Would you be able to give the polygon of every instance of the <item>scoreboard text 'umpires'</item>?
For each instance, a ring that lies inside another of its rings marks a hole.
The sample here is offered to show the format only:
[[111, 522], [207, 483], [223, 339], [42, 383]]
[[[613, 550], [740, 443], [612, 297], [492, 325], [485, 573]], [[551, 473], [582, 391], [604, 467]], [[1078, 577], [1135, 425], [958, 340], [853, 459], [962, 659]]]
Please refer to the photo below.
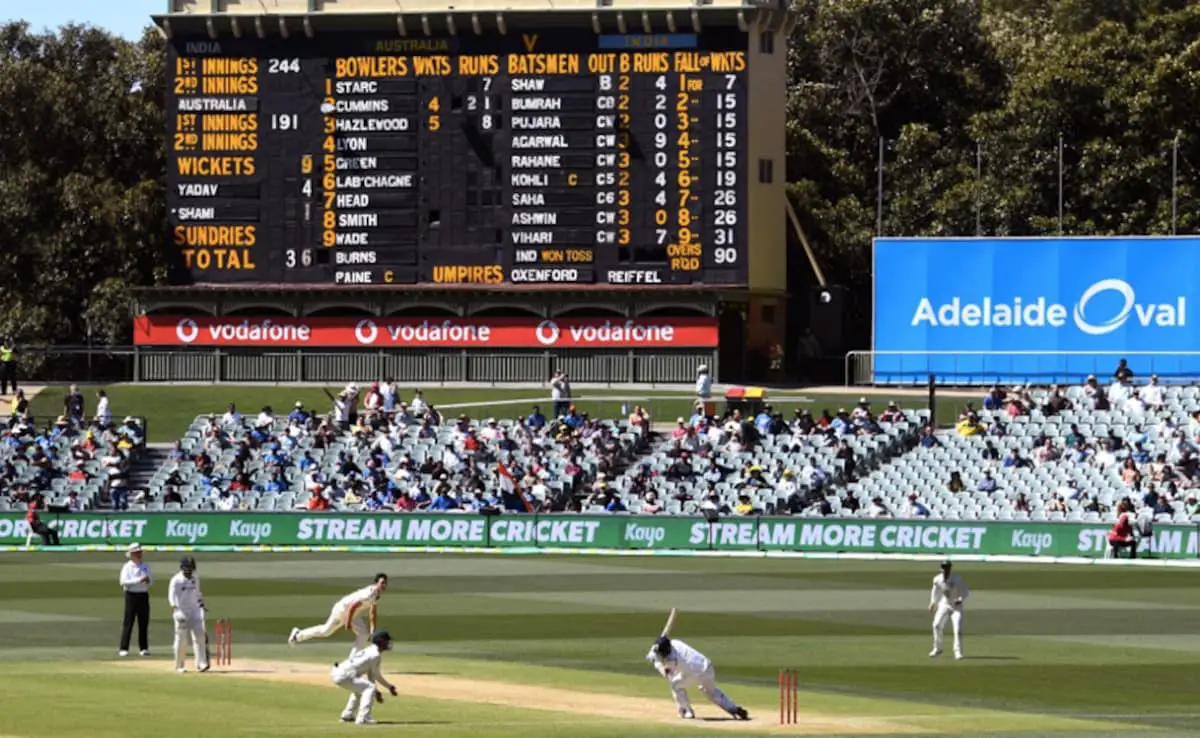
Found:
[[505, 35], [409, 39], [334, 31], [311, 38], [173, 38], [169, 45], [169, 238], [180, 268], [180, 283], [285, 283], [315, 285], [481, 284], [745, 285], [747, 281], [747, 36], [735, 28], [709, 27], [698, 33], [606, 36], [571, 27]]

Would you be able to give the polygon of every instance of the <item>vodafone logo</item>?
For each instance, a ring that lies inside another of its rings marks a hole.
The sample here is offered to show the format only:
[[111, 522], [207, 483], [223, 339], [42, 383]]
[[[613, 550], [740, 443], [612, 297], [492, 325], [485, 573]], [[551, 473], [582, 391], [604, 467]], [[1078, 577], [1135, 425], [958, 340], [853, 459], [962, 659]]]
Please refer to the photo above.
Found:
[[561, 335], [561, 331], [557, 324], [551, 320], [544, 320], [537, 325], [535, 333], [536, 338], [541, 345], [549, 346], [557, 343]]
[[372, 344], [376, 341], [379, 331], [374, 320], [365, 319], [358, 322], [355, 328], [354, 332], [356, 340], [361, 344], [368, 345]]
[[200, 329], [196, 321], [189, 318], [186, 318], [179, 321], [176, 327], [176, 336], [181, 343], [186, 344], [190, 344], [194, 342], [199, 335]]

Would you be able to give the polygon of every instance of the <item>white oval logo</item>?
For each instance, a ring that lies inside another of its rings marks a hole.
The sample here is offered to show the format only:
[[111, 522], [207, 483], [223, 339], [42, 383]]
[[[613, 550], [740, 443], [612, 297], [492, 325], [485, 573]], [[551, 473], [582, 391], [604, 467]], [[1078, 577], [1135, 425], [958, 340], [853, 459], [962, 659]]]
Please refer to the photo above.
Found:
[[[1128, 319], [1134, 307], [1136, 298], [1134, 290], [1127, 282], [1119, 279], [1104, 279], [1090, 286], [1079, 299], [1074, 311], [1074, 320], [1078, 328], [1086, 334], [1096, 336], [1108, 334], [1122, 327]], [[1117, 292], [1123, 299], [1123, 305], [1116, 315], [1104, 322], [1094, 323], [1087, 318], [1087, 306], [1092, 299], [1101, 294], [1110, 291]]]
[[544, 320], [537, 326], [535, 334], [538, 341], [543, 345], [554, 345], [559, 339], [561, 332], [559, 328], [555, 322], [551, 320]]
[[370, 320], [360, 320], [355, 327], [355, 338], [362, 344], [373, 344], [378, 336], [378, 329], [374, 321]]
[[185, 344], [189, 344], [197, 339], [199, 332], [199, 327], [195, 320], [186, 318], [179, 321], [176, 330], [176, 334], [179, 341]]

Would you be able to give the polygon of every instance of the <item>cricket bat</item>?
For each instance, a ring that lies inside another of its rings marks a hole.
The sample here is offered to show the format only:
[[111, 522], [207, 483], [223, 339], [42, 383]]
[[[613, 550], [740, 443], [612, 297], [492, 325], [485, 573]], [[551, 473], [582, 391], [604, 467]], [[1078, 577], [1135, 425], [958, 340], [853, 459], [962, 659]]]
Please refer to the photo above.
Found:
[[675, 622], [677, 613], [676, 608], [672, 608], [670, 612], [664, 628], [661, 634], [661, 637], [668, 637], [671, 630]]

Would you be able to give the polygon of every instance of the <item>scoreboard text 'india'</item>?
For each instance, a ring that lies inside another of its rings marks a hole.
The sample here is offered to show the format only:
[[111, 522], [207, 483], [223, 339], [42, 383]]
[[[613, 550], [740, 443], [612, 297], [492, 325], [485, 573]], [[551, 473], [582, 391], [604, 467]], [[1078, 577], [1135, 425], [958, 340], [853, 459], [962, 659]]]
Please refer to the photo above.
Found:
[[733, 28], [711, 28], [695, 34], [601, 35], [576, 27], [506, 35], [400, 38], [343, 31], [292, 39], [175, 37], [169, 44], [169, 247], [175, 250], [182, 283], [287, 283], [307, 285], [499, 284], [744, 285], [747, 281], [747, 36]]

